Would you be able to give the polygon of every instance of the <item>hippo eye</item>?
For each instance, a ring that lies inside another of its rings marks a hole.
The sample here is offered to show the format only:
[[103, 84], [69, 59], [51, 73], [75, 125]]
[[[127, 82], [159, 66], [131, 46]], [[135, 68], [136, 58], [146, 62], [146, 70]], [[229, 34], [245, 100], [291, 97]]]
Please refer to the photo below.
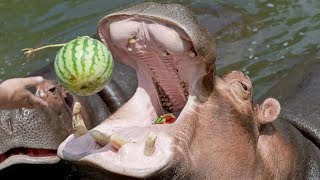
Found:
[[54, 88], [51, 88], [47, 91], [54, 92], [55, 92], [56, 88], [57, 87], [52, 87]]
[[248, 90], [248, 87], [244, 84], [240, 82], [240, 84], [241, 84], [243, 89], [246, 91]]

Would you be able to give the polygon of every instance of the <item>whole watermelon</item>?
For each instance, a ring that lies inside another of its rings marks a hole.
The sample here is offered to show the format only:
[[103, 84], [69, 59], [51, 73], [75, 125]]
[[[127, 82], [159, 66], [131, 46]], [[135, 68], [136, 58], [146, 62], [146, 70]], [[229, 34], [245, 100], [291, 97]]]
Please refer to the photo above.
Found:
[[92, 95], [98, 92], [103, 89], [111, 78], [114, 66], [113, 58], [110, 52], [104, 44], [97, 40], [93, 39], [88, 36], [82, 36], [70, 41], [63, 46], [59, 51], [56, 56], [54, 64], [54, 68], [58, 79], [61, 84], [69, 91], [77, 95], [82, 96], [87, 96]]

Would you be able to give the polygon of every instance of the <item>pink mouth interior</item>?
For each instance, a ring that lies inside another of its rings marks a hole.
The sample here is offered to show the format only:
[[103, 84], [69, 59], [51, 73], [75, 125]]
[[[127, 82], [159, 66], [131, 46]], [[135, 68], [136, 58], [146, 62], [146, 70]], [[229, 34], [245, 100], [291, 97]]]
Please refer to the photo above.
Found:
[[42, 149], [26, 148], [13, 148], [15, 149], [10, 149], [10, 150], [2, 154], [0, 154], [0, 163], [4, 162], [6, 159], [12, 156], [17, 155], [25, 155], [31, 157], [41, 157], [56, 156], [57, 151], [55, 150]]
[[[110, 143], [102, 147], [93, 140], [89, 133], [77, 138], [71, 135], [59, 146], [58, 155], [64, 159], [73, 161], [84, 160], [88, 160], [105, 168], [113, 172], [125, 174], [130, 176], [139, 177], [156, 172], [167, 165], [172, 157], [173, 151], [173, 139], [171, 133], [176, 125], [186, 117], [193, 101], [189, 101], [198, 80], [202, 78], [206, 72], [205, 64], [200, 56], [197, 56], [191, 40], [182, 29], [174, 29], [167, 25], [160, 22], [148, 21], [142, 21], [134, 18], [123, 21], [121, 20], [110, 21], [100, 26], [100, 35], [106, 44], [110, 44], [109, 49], [117, 59], [123, 63], [133, 67], [136, 71], [138, 79], [138, 87], [133, 97], [109, 118], [94, 129], [109, 135], [113, 134], [118, 135], [130, 141], [116, 152]], [[144, 149], [147, 136], [151, 131], [157, 135], [155, 146], [155, 152], [150, 156], [144, 155]], [[177, 119], [173, 124], [156, 124], [155, 121], [159, 116], [170, 113], [174, 114]]]

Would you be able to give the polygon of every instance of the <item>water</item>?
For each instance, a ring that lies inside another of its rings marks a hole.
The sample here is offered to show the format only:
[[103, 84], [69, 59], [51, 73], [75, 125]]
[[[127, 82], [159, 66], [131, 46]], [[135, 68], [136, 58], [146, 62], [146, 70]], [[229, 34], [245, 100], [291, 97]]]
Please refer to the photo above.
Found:
[[[197, 19], [215, 35], [218, 52], [217, 67], [220, 74], [233, 70], [241, 70], [247, 73], [253, 81], [254, 91], [254, 97], [258, 98], [288, 73], [294, 65], [298, 65], [315, 57], [320, 47], [320, 10], [320, 0], [223, 0], [219, 1], [209, 0], [170, 0], [156, 2], [176, 2], [184, 4], [191, 8], [197, 15]], [[40, 52], [36, 57], [28, 61], [26, 59], [20, 50], [27, 47], [37, 47], [48, 44], [66, 42], [78, 36], [95, 34], [98, 21], [105, 15], [117, 8], [141, 1], [107, 0], [71, 0], [67, 1], [59, 0], [44, 1], [32, 0], [25, 1], [21, 0], [13, 0], [9, 1], [0, 1], [0, 80], [27, 75], [53, 61], [56, 53], [57, 49]]]

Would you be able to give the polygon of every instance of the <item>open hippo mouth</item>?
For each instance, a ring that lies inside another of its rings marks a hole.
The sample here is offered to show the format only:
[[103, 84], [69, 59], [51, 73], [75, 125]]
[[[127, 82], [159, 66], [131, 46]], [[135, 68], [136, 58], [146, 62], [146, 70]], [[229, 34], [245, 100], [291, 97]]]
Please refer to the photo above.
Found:
[[71, 108], [74, 101], [72, 95], [59, 91], [60, 88], [51, 82], [46, 81], [39, 85], [36, 95], [40, 96], [48, 102], [50, 108], [34, 109], [28, 109], [22, 108], [11, 110], [1, 110], [0, 113], [1, 117], [0, 122], [0, 135], [1, 139], [0, 146], [0, 170], [14, 164], [18, 164], [22, 163], [29, 164], [50, 164], [57, 163], [60, 159], [57, 155], [57, 149], [59, 145], [72, 131], [71, 124], [63, 122], [69, 120], [71, 123]]
[[[131, 15], [120, 13], [112, 14], [101, 20], [98, 30], [100, 37], [119, 61], [132, 67], [136, 70], [138, 81], [138, 88], [131, 99], [105, 121], [87, 133], [79, 137], [70, 136], [59, 146], [58, 155], [65, 160], [91, 162], [112, 172], [135, 177], [146, 177], [168, 166], [173, 157], [176, 141], [175, 135], [180, 125], [193, 110], [195, 99], [202, 95], [205, 96], [206, 79], [213, 79], [215, 54], [214, 45], [208, 33], [199, 26], [195, 20], [180, 24], [176, 24], [168, 20], [159, 19], [150, 15]], [[203, 32], [203, 34], [194, 34], [183, 27], [187, 26], [197, 32]], [[158, 124], [157, 120], [162, 115], [167, 122]], [[145, 13], [153, 11], [151, 6]], [[182, 8], [185, 8], [179, 5], [173, 5]], [[189, 13], [184, 16], [191, 16]], [[176, 118], [175, 122], [171, 121]]]

